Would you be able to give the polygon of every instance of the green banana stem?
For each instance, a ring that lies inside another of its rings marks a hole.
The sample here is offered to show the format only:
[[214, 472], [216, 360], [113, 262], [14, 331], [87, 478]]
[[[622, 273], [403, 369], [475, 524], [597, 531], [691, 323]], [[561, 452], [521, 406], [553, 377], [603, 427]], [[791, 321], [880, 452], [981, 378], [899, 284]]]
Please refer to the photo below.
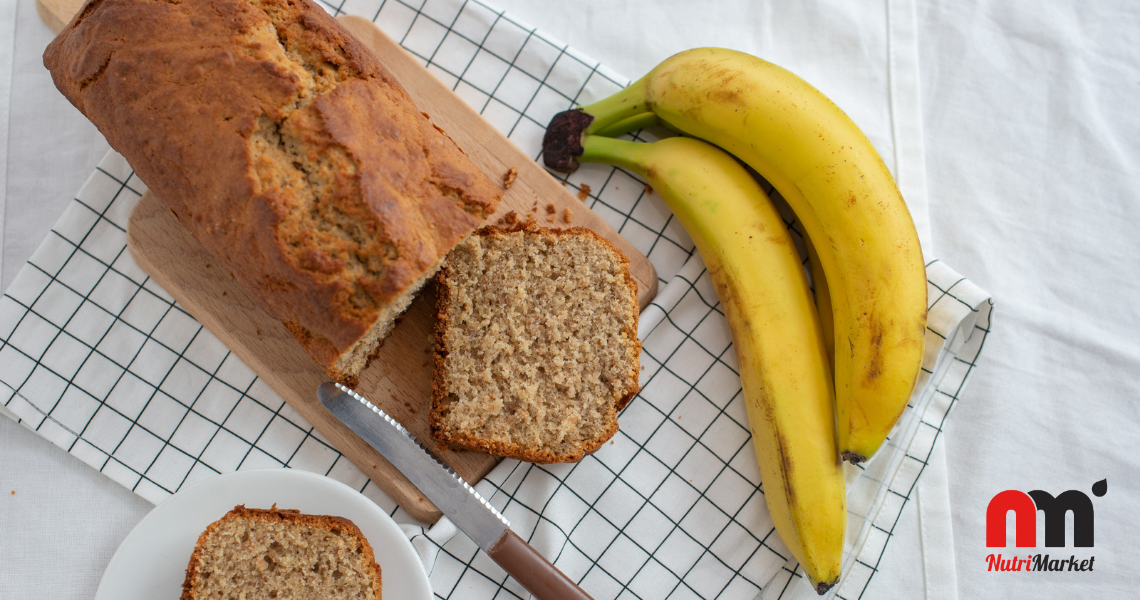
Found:
[[597, 131], [592, 134], [594, 135], [608, 137], [618, 137], [625, 134], [651, 126], [659, 124], [660, 121], [656, 114], [651, 112], [646, 112], [623, 120]]
[[647, 144], [615, 139], [598, 135], [584, 135], [582, 139], [583, 154], [579, 157], [579, 162], [597, 162], [615, 166], [639, 173], [644, 173], [646, 161], [653, 149]]
[[588, 134], [596, 134], [630, 118], [652, 112], [647, 103], [647, 90], [648, 78], [642, 78], [616, 93], [604, 99], [582, 107], [581, 110], [594, 118], [583, 133]]
[[620, 135], [656, 122], [658, 118], [649, 109], [646, 99], [648, 80], [643, 78], [615, 94], [592, 104], [558, 113], [551, 119], [543, 138], [543, 159], [546, 166], [557, 171], [572, 173], [578, 168], [578, 158], [581, 153], [582, 138], [586, 135]]

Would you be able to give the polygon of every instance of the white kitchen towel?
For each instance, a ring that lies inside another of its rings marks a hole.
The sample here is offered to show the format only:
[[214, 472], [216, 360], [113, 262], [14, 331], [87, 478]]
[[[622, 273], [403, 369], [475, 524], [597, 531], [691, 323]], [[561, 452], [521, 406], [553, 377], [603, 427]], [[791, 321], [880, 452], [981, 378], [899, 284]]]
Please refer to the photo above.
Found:
[[4, 225], [6, 209], [9, 121], [9, 112], [13, 79], [15, 48], [16, 0], [0, 0], [0, 266], [3, 261], [3, 249]]
[[[120, 156], [109, 153], [0, 301], [0, 401], [28, 427], [154, 503], [198, 479], [242, 468], [288, 466], [324, 473], [359, 489], [404, 523], [428, 566], [436, 595], [443, 598], [525, 597], [525, 593], [465, 537], [446, 522], [425, 532], [138, 268], [125, 250], [125, 227], [130, 211], [145, 188]], [[576, 464], [540, 466], [506, 460], [477, 486], [512, 522], [512, 526], [599, 599], [619, 597], [786, 598], [809, 592], [770, 523], [758, 476], [726, 325], [707, 274], [688, 237], [643, 183], [621, 170], [589, 164], [566, 181], [571, 188], [591, 188], [587, 204], [652, 260], [664, 284], [656, 301], [642, 316], [644, 390], [620, 416], [621, 431], [601, 451]], [[555, 111], [608, 95], [629, 81], [480, 3], [430, 2], [418, 9], [390, 1], [369, 8], [347, 0], [343, 8], [381, 17], [382, 26], [528, 153], [537, 157], [544, 124]], [[845, 580], [835, 593], [842, 598], [859, 597], [873, 573], [898, 516], [928, 458], [947, 412], [959, 395], [989, 331], [990, 297], [939, 261], [929, 264], [930, 316], [926, 365], [911, 405], [885, 450], [864, 468], [852, 468], [849, 479], [850, 522]]]

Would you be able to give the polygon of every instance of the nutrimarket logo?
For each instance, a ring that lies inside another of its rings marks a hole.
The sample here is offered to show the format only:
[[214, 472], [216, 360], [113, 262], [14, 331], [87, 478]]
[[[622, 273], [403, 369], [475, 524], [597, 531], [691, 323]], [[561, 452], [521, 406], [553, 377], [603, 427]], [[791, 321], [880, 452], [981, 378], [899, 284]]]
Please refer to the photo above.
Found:
[[[1094, 546], [1094, 509], [1092, 501], [1085, 493], [1077, 490], [1068, 490], [1055, 497], [1050, 493], [1040, 490], [1034, 490], [1027, 493], [1015, 490], [1006, 490], [995, 495], [988, 506], [986, 516], [986, 547], [1007, 547], [1007, 516], [1012, 510], [1015, 521], [1015, 547], [1037, 547], [1037, 512], [1044, 512], [1045, 547], [1060, 548], [1066, 546], [1066, 514], [1071, 512], [1073, 516], [1073, 545], [1079, 548], [1090, 548]], [[1023, 558], [1017, 555], [1007, 559], [1001, 553], [987, 555], [987, 571], [1093, 571], [1095, 556], [1080, 558], [1075, 554], [1053, 558], [1050, 554], [1031, 554]], [[1107, 490], [1107, 479], [1096, 482], [1092, 487], [1092, 493], [1097, 497], [1103, 497]]]

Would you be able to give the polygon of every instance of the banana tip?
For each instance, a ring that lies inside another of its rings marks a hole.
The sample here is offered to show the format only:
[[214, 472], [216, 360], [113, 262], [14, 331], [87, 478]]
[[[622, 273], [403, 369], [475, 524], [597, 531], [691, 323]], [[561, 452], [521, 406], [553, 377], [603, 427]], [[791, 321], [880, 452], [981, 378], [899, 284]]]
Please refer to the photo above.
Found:
[[583, 133], [595, 118], [580, 109], [571, 109], [557, 114], [552, 118], [544, 135], [543, 144], [543, 156], [545, 165], [551, 169], [562, 172], [573, 173], [579, 166], [577, 159], [583, 152], [582, 139]]
[[866, 457], [856, 452], [847, 451], [841, 454], [841, 460], [850, 462], [856, 465], [862, 463], [866, 461]]
[[829, 582], [821, 582], [817, 584], [815, 589], [818, 595], [824, 595], [833, 587], [839, 582], [839, 578], [837, 577]]

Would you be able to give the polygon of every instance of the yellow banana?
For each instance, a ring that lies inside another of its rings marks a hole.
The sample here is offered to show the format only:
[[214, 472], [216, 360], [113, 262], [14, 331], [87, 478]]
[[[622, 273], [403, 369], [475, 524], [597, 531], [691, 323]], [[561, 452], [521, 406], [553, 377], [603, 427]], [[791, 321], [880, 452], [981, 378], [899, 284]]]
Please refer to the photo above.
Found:
[[742, 385], [766, 499], [776, 530], [821, 595], [839, 580], [846, 522], [845, 479], [835, 439], [835, 415], [830, 371], [804, 271], [791, 237], [776, 209], [754, 178], [730, 156], [710, 144], [690, 138], [669, 138], [651, 144], [622, 141], [596, 136], [585, 136], [581, 160], [613, 164], [640, 174], [664, 201], [693, 240], [710, 273], [727, 318], [738, 361]]
[[906, 406], [921, 367], [925, 340], [926, 286], [924, 262], [913, 221], [889, 171], [870, 142], [847, 115], [818, 90], [790, 72], [754, 56], [725, 49], [703, 48], [682, 52], [666, 60], [640, 80], [605, 100], [554, 117], [543, 149], [549, 167], [573, 170], [576, 133], [618, 135], [623, 124], [642, 126], [652, 121], [649, 112], [664, 125], [720, 146], [756, 170], [782, 194], [804, 226], [815, 246], [829, 286], [834, 319], [834, 361], [839, 448], [844, 458], [856, 463], [871, 457], [884, 440]]
[[804, 240], [806, 246], [810, 271], [812, 275], [813, 293], [819, 318], [821, 332], [823, 336], [826, 354], [829, 360], [829, 366], [834, 364], [834, 337], [833, 314], [829, 290], [824, 272], [817, 253], [811, 240], [805, 236]]

